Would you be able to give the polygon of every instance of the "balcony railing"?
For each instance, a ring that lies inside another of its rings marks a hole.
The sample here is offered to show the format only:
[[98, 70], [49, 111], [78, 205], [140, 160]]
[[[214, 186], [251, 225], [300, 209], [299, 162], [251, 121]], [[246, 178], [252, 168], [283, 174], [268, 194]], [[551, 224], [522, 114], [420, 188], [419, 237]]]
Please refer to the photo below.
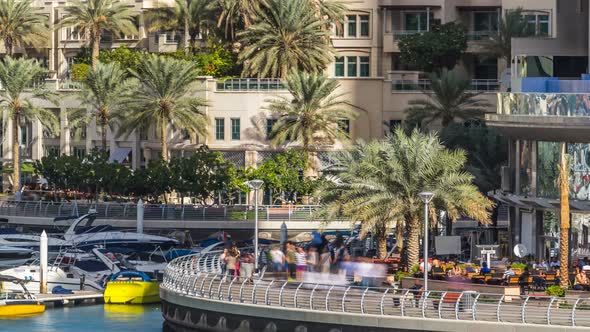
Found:
[[402, 37], [415, 34], [426, 32], [428, 30], [395, 30], [397, 31], [393, 31], [393, 36], [395, 41], [396, 40]]
[[487, 40], [496, 35], [497, 35], [497, 31], [469, 31], [467, 34], [467, 39], [470, 41], [476, 41]]
[[70, 79], [59, 80], [59, 90], [80, 90], [81, 88], [81, 83]]
[[[393, 80], [392, 83], [392, 91], [427, 91], [431, 90], [431, 85], [430, 80]], [[469, 90], [477, 92], [495, 92], [499, 90], [499, 84], [498, 80], [478, 79], [473, 79], [470, 86]]]
[[245, 78], [241, 78], [237, 79], [230, 79], [223, 81], [217, 82], [217, 91], [220, 92], [236, 91], [241, 92], [250, 92], [271, 91], [275, 91], [286, 90], [284, 84], [278, 79], [267, 79]]

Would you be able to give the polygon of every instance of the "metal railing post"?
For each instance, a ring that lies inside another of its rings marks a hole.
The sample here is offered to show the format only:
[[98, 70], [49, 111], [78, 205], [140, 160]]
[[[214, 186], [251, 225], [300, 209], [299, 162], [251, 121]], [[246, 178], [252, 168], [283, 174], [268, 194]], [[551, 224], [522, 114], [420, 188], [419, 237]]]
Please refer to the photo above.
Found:
[[309, 306], [310, 310], [314, 310], [313, 303], [313, 297], [317, 288], [320, 285], [316, 283], [312, 290], [310, 294]]
[[522, 323], [526, 323], [526, 306], [530, 298], [528, 295], [523, 303], [522, 307], [521, 312]]
[[345, 304], [346, 296], [348, 292], [351, 288], [351, 286], [348, 286], [348, 287], [345, 291], [342, 297], [341, 304], [341, 308], [342, 312], [346, 312]]
[[280, 291], [279, 292], [279, 306], [283, 307], [283, 295], [284, 287], [287, 285], [288, 281], [285, 281], [281, 287]]
[[233, 279], [232, 279], [228, 288], [228, 301], [231, 302], [233, 301], [233, 297], [231, 291], [232, 287], [234, 283], [237, 279], [237, 277], [233, 277]]
[[295, 309], [296, 308], [298, 308], [298, 304], [297, 302], [298, 298], [298, 294], [299, 290], [303, 284], [304, 283], [300, 283], [296, 289], [294, 293], [294, 297], [293, 301]]
[[547, 323], [548, 325], [552, 325], [551, 322], [551, 312], [552, 306], [554, 302], [557, 299], [554, 297], [552, 297], [547, 309]]
[[503, 294], [498, 303], [496, 317], [497, 315], [497, 321], [500, 322], [501, 322], [501, 312], [500, 310], [503, 299], [504, 301], [505, 295], [504, 296]]
[[438, 309], [438, 313], [439, 319], [442, 319], [442, 309], [444, 302], [444, 297], [445, 297], [447, 293], [445, 290], [441, 296], [440, 301], [439, 299]]
[[423, 291], [421, 298], [422, 302], [421, 308], [422, 312], [422, 317], [426, 319], [425, 312], [427, 304], [428, 297], [430, 293], [430, 291]]
[[576, 326], [576, 309], [578, 304], [581, 300], [581, 298], [578, 298], [572, 308], [571, 319], [573, 328], [574, 327]]
[[[473, 302], [472, 311], [472, 320], [477, 320], [477, 303], [481, 294], [479, 293], [478, 293], [475, 298]], [[458, 310], [457, 312], [457, 319], [458, 317]]]
[[258, 284], [261, 280], [262, 279], [259, 279], [255, 281], [253, 287], [251, 299], [252, 304], [256, 304], [257, 303], [256, 298], [256, 291]]
[[383, 315], [384, 315], [384, 306], [383, 308], [385, 298], [387, 294], [390, 289], [388, 287], [383, 294], [383, 295], [380, 302], [380, 314]]
[[217, 279], [218, 275], [217, 274], [213, 276], [209, 285], [209, 298], [212, 298], [213, 293], [212, 289], [214, 281]]
[[206, 279], [209, 275], [209, 273], [205, 273], [205, 275], [202, 282], [201, 283], [199, 290], [200, 296], [203, 297], [204, 297], [204, 284], [206, 280]]
[[326, 311], [330, 312], [329, 307], [329, 297], [331, 292], [334, 287], [334, 285], [332, 285], [329, 289], [326, 295], [325, 300], [325, 307]]
[[365, 287], [367, 288], [363, 291], [361, 298], [361, 303], [360, 305], [361, 309], [361, 313], [364, 314], [365, 314], [364, 301], [367, 291], [368, 293], [369, 287]]
[[406, 290], [406, 291], [402, 297], [401, 300], [401, 316], [404, 317], [405, 315], [405, 300], [409, 292], [409, 290]]
[[265, 303], [266, 305], [270, 305], [271, 304], [269, 300], [269, 292], [270, 288], [274, 282], [276, 280], [272, 279], [267, 287], [265, 291]]

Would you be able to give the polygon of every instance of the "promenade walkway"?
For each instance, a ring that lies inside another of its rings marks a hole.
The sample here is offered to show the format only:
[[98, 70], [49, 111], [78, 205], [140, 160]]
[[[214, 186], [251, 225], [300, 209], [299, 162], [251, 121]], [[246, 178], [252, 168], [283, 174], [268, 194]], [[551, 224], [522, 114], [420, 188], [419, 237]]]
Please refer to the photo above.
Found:
[[467, 291], [417, 291], [388, 288], [378, 288], [291, 282], [272, 279], [257, 279], [253, 281], [227, 277], [220, 274], [218, 253], [210, 253], [203, 256], [182, 257], [170, 263], [166, 270], [162, 288], [192, 298], [219, 301], [235, 304], [252, 305], [262, 307], [306, 310], [316, 312], [339, 313], [427, 319], [506, 323], [529, 325], [535, 324], [547, 326], [578, 327], [590, 327], [590, 299], [582, 298], [565, 298], [541, 296], [511, 296], [496, 294], [485, 294]]

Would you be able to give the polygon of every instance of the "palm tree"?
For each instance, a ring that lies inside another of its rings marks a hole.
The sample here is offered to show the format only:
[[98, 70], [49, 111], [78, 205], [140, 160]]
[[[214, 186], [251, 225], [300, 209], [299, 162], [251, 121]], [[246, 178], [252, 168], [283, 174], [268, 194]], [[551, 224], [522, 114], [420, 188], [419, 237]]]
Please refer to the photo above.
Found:
[[145, 17], [149, 32], [167, 30], [184, 30], [184, 36], [183, 46], [186, 54], [189, 54], [191, 44], [194, 44], [197, 37], [203, 31], [203, 27], [210, 22], [209, 17], [211, 17], [213, 8], [212, 3], [208, 0], [175, 0], [174, 6], [163, 6], [146, 12]]
[[268, 100], [269, 104], [266, 108], [277, 116], [279, 120], [274, 124], [270, 136], [272, 145], [278, 145], [293, 142], [300, 143], [303, 151], [307, 153], [309, 162], [312, 162], [313, 170], [314, 153], [320, 143], [332, 143], [336, 140], [348, 140], [348, 134], [341, 125], [343, 120], [350, 120], [355, 117], [355, 112], [351, 110], [351, 105], [342, 98], [343, 94], [334, 93], [339, 86], [338, 81], [330, 79], [322, 74], [295, 72], [286, 81], [286, 87], [290, 93], [290, 97], [280, 97], [272, 100]]
[[128, 134], [132, 131], [145, 127], [154, 122], [161, 135], [162, 153], [162, 159], [168, 161], [167, 137], [169, 125], [173, 130], [185, 129], [191, 134], [207, 134], [208, 118], [200, 108], [206, 105], [204, 100], [191, 96], [195, 91], [194, 87], [199, 77], [199, 73], [195, 63], [156, 55], [150, 55], [142, 60], [137, 71], [130, 70], [131, 74], [140, 82], [134, 92], [134, 101], [127, 105], [127, 111], [123, 114], [119, 130], [119, 135], [124, 133]]
[[491, 105], [483, 99], [477, 98], [479, 93], [469, 92], [471, 81], [460, 78], [456, 72], [443, 69], [441, 74], [432, 73], [430, 80], [430, 90], [423, 90], [422, 92], [425, 98], [410, 100], [406, 109], [407, 121], [411, 123], [418, 124], [427, 125], [436, 120], [440, 121], [444, 128], [458, 120], [466, 120], [481, 117], [484, 113]]
[[3, 88], [0, 92], [0, 101], [1, 109], [5, 117], [12, 120], [12, 137], [13, 171], [13, 192], [20, 190], [19, 130], [22, 124], [28, 121], [39, 120], [48, 131], [55, 133], [59, 131], [59, 122], [56, 115], [48, 109], [42, 108], [33, 104], [32, 99], [38, 99], [53, 100], [53, 94], [46, 90], [44, 85], [37, 85], [38, 81], [46, 76], [47, 72], [44, 68], [40, 66], [36, 60], [21, 58], [17, 59], [7, 56], [0, 63], [0, 82]]
[[529, 30], [526, 19], [522, 16], [522, 8], [516, 8], [518, 9], [507, 10], [505, 14], [499, 23], [498, 29], [498, 33], [490, 37], [489, 41], [484, 45], [488, 53], [493, 56], [503, 58], [510, 67], [511, 59], [511, 39], [515, 37], [524, 37], [535, 33]]
[[322, 72], [333, 59], [333, 48], [325, 41], [329, 34], [323, 27], [327, 24], [326, 20], [317, 18], [314, 11], [307, 0], [292, 0], [288, 1], [276, 0], [269, 0], [268, 8], [258, 11], [259, 17], [255, 24], [238, 34], [242, 42], [246, 45], [238, 58], [244, 65], [242, 76], [273, 77], [285, 78], [294, 70], [301, 70], [309, 72]]
[[224, 27], [225, 37], [234, 40], [235, 36], [236, 25], [240, 25], [240, 23], [247, 29], [255, 20], [259, 10], [265, 7], [265, 0], [218, 0], [217, 6], [219, 6], [220, 12], [217, 22], [218, 28]]
[[89, 42], [92, 48], [92, 69], [96, 70], [100, 48], [101, 39], [104, 32], [106, 31], [110, 32], [116, 36], [137, 34], [137, 28], [135, 24], [135, 14], [133, 7], [118, 0], [72, 0], [69, 5], [64, 8], [65, 14], [63, 18], [56, 26], [56, 28], [71, 27], [77, 28], [80, 33], [85, 35]]
[[88, 125], [93, 119], [101, 129], [101, 136], [102, 150], [106, 152], [107, 146], [107, 128], [112, 127], [113, 123], [117, 117], [134, 98], [130, 93], [133, 83], [127, 79], [128, 74], [115, 62], [107, 64], [103, 64], [99, 62], [95, 71], [89, 71], [86, 76], [81, 81], [81, 89], [78, 93], [78, 99], [86, 108], [73, 109], [69, 115], [69, 121], [71, 126], [76, 128], [82, 125]]
[[[566, 143], [562, 142], [560, 146], [559, 184], [560, 188], [560, 243], [560, 275], [564, 276], [568, 276], [569, 256], [569, 236], [570, 220], [569, 197], [569, 167], [567, 158]], [[560, 278], [560, 285], [564, 288], [568, 287], [568, 278]]]
[[335, 170], [341, 170], [335, 181], [328, 182], [320, 191], [321, 207], [320, 212], [325, 218], [344, 217], [361, 222], [361, 230], [364, 235], [371, 230], [378, 240], [378, 257], [383, 258], [386, 251], [386, 236], [393, 223], [404, 223], [407, 231], [407, 249], [409, 266], [418, 265], [420, 223], [423, 219], [423, 204], [418, 194], [426, 189], [435, 193], [430, 215], [436, 221], [436, 209], [445, 210], [452, 221], [462, 216], [466, 216], [486, 224], [490, 222], [492, 202], [482, 195], [473, 184], [473, 176], [463, 170], [466, 160], [465, 152], [461, 150], [447, 150], [434, 134], [424, 134], [415, 129], [409, 136], [399, 126], [392, 134], [383, 140], [366, 143], [361, 142], [350, 151], [339, 151], [334, 158]]
[[[309, 0], [311, 5], [315, 12], [317, 18], [328, 21], [328, 23], [340, 24], [344, 23], [345, 14], [347, 10], [347, 7], [345, 3], [335, 0]], [[330, 28], [329, 24], [325, 28]]]
[[6, 53], [11, 57], [14, 53], [14, 48], [29, 45], [40, 48], [47, 44], [47, 18], [39, 13], [39, 9], [33, 5], [33, 0], [24, 0], [20, 1], [12, 0], [0, 0], [0, 37], [4, 43]]

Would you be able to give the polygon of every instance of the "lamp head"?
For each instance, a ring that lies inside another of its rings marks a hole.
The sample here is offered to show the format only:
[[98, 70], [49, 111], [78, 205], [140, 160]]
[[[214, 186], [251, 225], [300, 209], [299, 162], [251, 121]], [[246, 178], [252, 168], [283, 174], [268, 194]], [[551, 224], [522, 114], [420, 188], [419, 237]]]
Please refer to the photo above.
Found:
[[250, 189], [257, 190], [261, 188], [264, 183], [264, 181], [258, 179], [254, 179], [246, 182], [245, 183]]
[[434, 193], [430, 192], [422, 192], [417, 195], [422, 199], [422, 201], [426, 204], [430, 203], [430, 202], [433, 198], [435, 196]]

